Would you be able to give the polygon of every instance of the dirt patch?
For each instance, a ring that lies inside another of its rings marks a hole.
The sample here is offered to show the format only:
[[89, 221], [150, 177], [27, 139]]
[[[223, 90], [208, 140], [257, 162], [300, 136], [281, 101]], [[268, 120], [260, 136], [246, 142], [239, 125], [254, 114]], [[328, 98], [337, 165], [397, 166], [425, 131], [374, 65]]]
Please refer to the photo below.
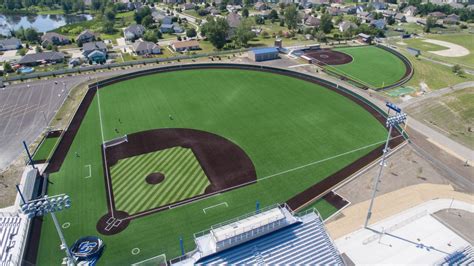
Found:
[[450, 57], [461, 57], [469, 55], [469, 50], [462, 46], [452, 43], [444, 41], [428, 39], [425, 39], [424, 42], [426, 42], [445, 47], [449, 48], [448, 49], [437, 51], [428, 51], [428, 52], [439, 55], [439, 56]]
[[304, 55], [313, 59], [313, 63], [315, 63], [322, 66], [327, 65], [340, 65], [349, 63], [353, 61], [353, 58], [349, 55], [345, 53], [337, 51], [334, 51], [330, 49], [319, 49], [321, 50], [312, 51], [304, 54]]
[[130, 220], [124, 219], [129, 216], [128, 213], [121, 211], [117, 211], [112, 215], [110, 212], [100, 218], [96, 226], [97, 231], [102, 234], [105, 235], [113, 235], [121, 232], [126, 229], [130, 222]]
[[145, 181], [148, 183], [146, 184], [155, 185], [161, 183], [165, 178], [164, 174], [157, 172], [159, 173], [153, 173], [149, 175], [145, 178]]

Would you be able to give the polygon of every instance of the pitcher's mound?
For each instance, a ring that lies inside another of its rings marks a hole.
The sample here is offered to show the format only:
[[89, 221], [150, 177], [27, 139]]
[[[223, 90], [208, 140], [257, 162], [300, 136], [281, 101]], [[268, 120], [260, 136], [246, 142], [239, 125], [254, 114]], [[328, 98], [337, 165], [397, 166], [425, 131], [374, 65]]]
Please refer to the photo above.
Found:
[[164, 174], [157, 172], [158, 173], [153, 173], [148, 175], [145, 180], [148, 184], [153, 185], [160, 183], [164, 180], [165, 177]]

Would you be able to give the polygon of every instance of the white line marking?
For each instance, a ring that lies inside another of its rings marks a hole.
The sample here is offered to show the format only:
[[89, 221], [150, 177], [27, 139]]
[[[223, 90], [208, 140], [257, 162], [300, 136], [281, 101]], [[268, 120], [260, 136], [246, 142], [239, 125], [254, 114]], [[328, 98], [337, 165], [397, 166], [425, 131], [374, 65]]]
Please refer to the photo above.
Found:
[[306, 66], [310, 66], [313, 64], [297, 64], [299, 65], [294, 65], [287, 67], [290, 68], [294, 68]]
[[218, 206], [225, 205], [227, 208], [228, 206], [227, 202], [223, 202], [212, 206], [211, 206], [204, 208], [203, 209], [204, 214], [207, 214], [206, 211], [207, 210]]
[[85, 178], [90, 178], [91, 176], [91, 165], [89, 164], [90, 165], [86, 165], [83, 167], [88, 167], [89, 171], [89, 172], [88, 176], [84, 177]]
[[[102, 120], [102, 114], [100, 104], [100, 98], [99, 89], [96, 81], [96, 90], [98, 104], [99, 116], [101, 132], [102, 143], [102, 147], [104, 160], [105, 165], [107, 165], [107, 161], [104, 144], [104, 136]], [[111, 187], [110, 178], [106, 178], [107, 184], [108, 195], [110, 204], [112, 207], [113, 202], [112, 195]], [[107, 167], [105, 167], [106, 176], [110, 177], [109, 176], [109, 175]], [[111, 210], [111, 217], [115, 218], [113, 211], [113, 207]]]
[[63, 224], [62, 227], [64, 229], [65, 229], [69, 228], [71, 224], [68, 222], [67, 222]]

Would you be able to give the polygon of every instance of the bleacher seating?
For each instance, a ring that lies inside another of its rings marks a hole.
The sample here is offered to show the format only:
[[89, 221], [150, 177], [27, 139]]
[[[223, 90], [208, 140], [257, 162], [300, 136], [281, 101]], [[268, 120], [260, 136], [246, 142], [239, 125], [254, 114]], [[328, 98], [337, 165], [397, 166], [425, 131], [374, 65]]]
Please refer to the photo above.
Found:
[[0, 217], [0, 265], [14, 265], [12, 250], [16, 244], [15, 237], [18, 233], [20, 226], [21, 218], [17, 216], [8, 216], [4, 217]]
[[453, 253], [444, 258], [442, 263], [439, 264], [443, 265], [474, 265], [474, 250], [472, 246], [468, 246]]
[[252, 265], [256, 264], [263, 265], [276, 265], [274, 264], [286, 265], [290, 264], [295, 265], [313, 264], [324, 265], [342, 265], [343, 263], [339, 254], [325, 230], [323, 223], [313, 212], [311, 219], [302, 219], [302, 221], [290, 225], [272, 233], [247, 242], [234, 247], [200, 259], [197, 264], [213, 265], [218, 264], [245, 265]]

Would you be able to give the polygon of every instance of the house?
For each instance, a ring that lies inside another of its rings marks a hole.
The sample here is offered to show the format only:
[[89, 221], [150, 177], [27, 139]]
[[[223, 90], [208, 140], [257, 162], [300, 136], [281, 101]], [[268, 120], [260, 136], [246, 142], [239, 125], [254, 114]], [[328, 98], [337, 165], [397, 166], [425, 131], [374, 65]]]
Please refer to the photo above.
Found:
[[372, 41], [372, 37], [369, 35], [363, 33], [359, 33], [361, 34], [358, 34], [358, 37], [359, 41], [370, 44]]
[[19, 39], [15, 38], [10, 38], [8, 39], [1, 39], [0, 42], [0, 51], [12, 50], [16, 50], [21, 48], [22, 46], [21, 42]]
[[173, 26], [174, 33], [183, 33], [184, 31], [184, 30], [178, 23], [174, 23]]
[[195, 40], [188, 40], [184, 41], [177, 41], [172, 43], [171, 46], [172, 49], [177, 52], [181, 52], [185, 51], [196, 50], [200, 49], [199, 42]]
[[370, 26], [375, 27], [377, 29], [381, 30], [385, 29], [386, 23], [387, 22], [383, 19], [379, 19], [377, 20], [373, 20], [370, 22]]
[[311, 16], [307, 18], [304, 24], [307, 26], [314, 27], [319, 27], [320, 23], [321, 23], [320, 19], [316, 18], [318, 17]]
[[134, 52], [138, 55], [161, 54], [161, 50], [160, 47], [156, 44], [151, 42], [145, 41], [136, 41], [133, 45], [132, 47]]
[[88, 57], [89, 54], [96, 50], [101, 51], [101, 52], [106, 54], [107, 52], [107, 48], [105, 43], [101, 41], [97, 41], [99, 42], [92, 42], [84, 43], [82, 48], [83, 52], [82, 52], [85, 57]]
[[229, 12], [231, 13], [240, 11], [242, 8], [242, 6], [238, 5], [227, 5], [226, 8], [228, 11]]
[[382, 14], [384, 18], [390, 18], [394, 17], [397, 13], [395, 11], [389, 10], [385, 10], [381, 12], [383, 13]]
[[264, 48], [259, 48], [253, 49], [248, 52], [248, 58], [256, 62], [271, 60], [273, 60], [279, 58], [279, 52], [277, 48], [275, 47], [268, 47]]
[[349, 21], [344, 21], [340, 23], [338, 27], [339, 27], [339, 31], [341, 32], [345, 32], [351, 29], [355, 30], [356, 29], [359, 27], [354, 23]]
[[451, 14], [449, 15], [443, 20], [443, 24], [455, 24], [459, 22], [460, 18], [461, 17], [455, 14]]
[[366, 12], [365, 11], [360, 13], [356, 16], [361, 19], [362, 22], [368, 23], [373, 20], [373, 16], [374, 17], [372, 13]]
[[416, 15], [418, 12], [417, 7], [410, 5], [403, 9], [403, 13], [407, 16], [416, 16]]
[[330, 15], [334, 16], [338, 16], [344, 14], [343, 10], [339, 8], [335, 7], [332, 7], [327, 11]]
[[356, 14], [359, 14], [365, 11], [364, 6], [362, 6], [358, 5], [356, 8]]
[[195, 8], [196, 4], [192, 3], [185, 3], [183, 6], [183, 10], [193, 10]]
[[437, 19], [442, 19], [446, 18], [446, 15], [444, 13], [437, 11], [433, 12], [432, 12], [427, 15], [433, 17]]
[[259, 11], [263, 11], [263, 10], [267, 9], [267, 5], [263, 2], [259, 1], [254, 5], [255, 10]]
[[139, 24], [133, 24], [135, 25], [131, 25], [125, 29], [124, 30], [124, 36], [127, 41], [133, 41], [137, 39], [142, 37], [145, 31], [145, 27]]
[[166, 16], [164, 17], [160, 20], [161, 24], [172, 24], [173, 22], [173, 17], [171, 16]]
[[27, 54], [21, 58], [18, 62], [18, 64], [26, 66], [33, 66], [41, 64], [52, 63], [60, 63], [64, 61], [64, 54], [60, 52], [40, 52], [42, 53]]
[[76, 43], [81, 44], [88, 42], [91, 42], [96, 40], [96, 34], [88, 30], [83, 30], [76, 38]]
[[155, 10], [153, 11], [152, 12], [152, 16], [155, 22], [159, 22], [163, 20], [163, 18], [167, 16], [166, 13], [163, 12], [159, 10]]
[[163, 33], [174, 33], [174, 25], [172, 24], [162, 24], [160, 27], [160, 31]]
[[406, 21], [406, 16], [402, 13], [397, 13], [394, 18], [395, 18], [396, 21], [401, 22], [406, 22], [407, 20]]
[[53, 32], [48, 32], [41, 36], [41, 44], [43, 47], [47, 47], [49, 45], [65, 45], [71, 43], [71, 41], [66, 36]]
[[357, 7], [355, 6], [350, 6], [342, 9], [344, 13], [352, 15], [350, 14], [356, 14], [357, 12]]
[[89, 61], [90, 64], [95, 63], [97, 63], [102, 64], [106, 62], [107, 58], [107, 53], [100, 50], [94, 50], [86, 56]]
[[237, 12], [232, 12], [227, 15], [226, 19], [228, 23], [230, 28], [237, 28], [240, 24], [242, 18], [241, 17]]
[[387, 8], [387, 4], [382, 2], [375, 2], [371, 3], [372, 7], [376, 10], [386, 10]]

